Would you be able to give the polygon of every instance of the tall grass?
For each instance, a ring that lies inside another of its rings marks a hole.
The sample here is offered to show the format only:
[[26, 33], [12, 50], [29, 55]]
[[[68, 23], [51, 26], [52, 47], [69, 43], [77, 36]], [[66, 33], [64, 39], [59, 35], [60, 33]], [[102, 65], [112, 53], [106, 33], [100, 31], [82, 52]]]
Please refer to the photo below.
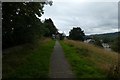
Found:
[[85, 43], [78, 41], [68, 40], [66, 40], [62, 42], [61, 43], [65, 52], [65, 54], [67, 58], [72, 66], [73, 71], [74, 71], [79, 78], [84, 77], [103, 77], [101, 78], [105, 77], [104, 78], [108, 77], [108, 75], [112, 66], [115, 65], [117, 65], [118, 61], [118, 53], [107, 51], [103, 49], [90, 44]]
[[55, 41], [54, 41], [50, 39], [42, 39], [44, 40], [40, 40], [37, 44], [33, 45], [28, 44], [22, 47], [24, 48], [17, 50], [13, 50], [7, 54], [3, 56], [3, 79], [6, 78], [46, 78], [50, 76], [48, 76], [49, 72], [49, 64], [51, 55], [54, 45]]

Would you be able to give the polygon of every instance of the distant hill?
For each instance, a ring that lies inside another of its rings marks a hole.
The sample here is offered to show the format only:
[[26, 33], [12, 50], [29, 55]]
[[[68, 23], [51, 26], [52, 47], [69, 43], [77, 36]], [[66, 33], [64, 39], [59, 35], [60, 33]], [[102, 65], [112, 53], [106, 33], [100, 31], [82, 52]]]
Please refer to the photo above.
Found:
[[110, 42], [114, 41], [114, 38], [115, 40], [118, 36], [119, 34], [120, 36], [120, 32], [116, 32], [112, 33], [108, 33], [102, 34], [97, 34], [86, 36], [88, 38], [94, 38], [92, 37], [97, 38], [101, 40], [107, 41], [108, 43], [112, 43]]
[[98, 34], [91, 35], [89, 36], [93, 36], [104, 37], [117, 37], [118, 35], [119, 33], [120, 35], [120, 32], [113, 32], [115, 33], [110, 33]]

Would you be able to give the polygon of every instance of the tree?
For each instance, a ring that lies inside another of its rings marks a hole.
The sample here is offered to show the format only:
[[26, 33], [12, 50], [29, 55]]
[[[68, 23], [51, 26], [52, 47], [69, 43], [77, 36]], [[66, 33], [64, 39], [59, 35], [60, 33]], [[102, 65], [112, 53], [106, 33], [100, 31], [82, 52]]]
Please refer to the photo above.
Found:
[[97, 39], [95, 39], [95, 43], [94, 43], [96, 46], [103, 47], [101, 41]]
[[45, 31], [45, 36], [50, 37], [53, 35], [51, 34], [56, 34], [57, 31], [58, 33], [58, 31], [53, 22], [52, 19], [48, 18], [50, 19], [45, 19], [44, 24], [45, 29], [46, 33]]
[[[2, 3], [2, 27], [3, 25], [2, 30], [2, 34], [3, 48], [5, 48], [21, 44], [28, 43], [32, 43], [38, 38], [43, 35], [44, 30], [45, 30], [42, 23], [38, 17], [42, 17], [41, 16], [44, 12], [43, 13], [43, 9], [45, 2], [18, 2], [19, 3], [13, 2], [6, 2]], [[50, 5], [52, 4], [51, 2]]]
[[94, 45], [101, 47], [103, 47], [102, 44], [102, 42], [101, 42], [99, 37], [95, 36], [93, 36], [94, 41], [95, 39]]
[[84, 35], [85, 37], [84, 31], [82, 31], [80, 27], [76, 27], [78, 28], [73, 28], [69, 33], [69, 38], [75, 40], [85, 41], [84, 40]]
[[119, 49], [120, 43], [120, 36], [118, 36], [114, 41], [111, 46], [112, 49], [117, 52], [120, 53], [120, 47]]

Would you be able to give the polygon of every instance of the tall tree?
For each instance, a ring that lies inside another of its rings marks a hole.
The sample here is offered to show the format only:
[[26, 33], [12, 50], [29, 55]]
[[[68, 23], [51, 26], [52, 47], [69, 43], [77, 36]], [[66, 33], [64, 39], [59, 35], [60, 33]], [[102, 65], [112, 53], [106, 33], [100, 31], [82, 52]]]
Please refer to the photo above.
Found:
[[58, 31], [53, 22], [50, 18], [49, 19], [45, 19], [44, 24], [44, 25], [46, 29], [46, 30], [45, 36], [49, 36], [48, 37], [52, 36], [52, 34], [56, 34], [57, 30]]
[[35, 2], [16, 2], [18, 3], [14, 2], [6, 2], [2, 3], [2, 26], [3, 26], [2, 30], [3, 48], [20, 44], [32, 42], [36, 39], [35, 38], [39, 37], [41, 32], [40, 32], [41, 30], [40, 29], [42, 28], [42, 24], [40, 20], [36, 17], [36, 15], [40, 17], [43, 13], [43, 9], [45, 2], [39, 2], [41, 3]]
[[85, 41], [84, 40], [84, 35], [85, 37], [84, 31], [81, 31], [83, 30], [79, 27], [75, 28], [73, 28], [69, 33], [69, 38], [75, 40]]

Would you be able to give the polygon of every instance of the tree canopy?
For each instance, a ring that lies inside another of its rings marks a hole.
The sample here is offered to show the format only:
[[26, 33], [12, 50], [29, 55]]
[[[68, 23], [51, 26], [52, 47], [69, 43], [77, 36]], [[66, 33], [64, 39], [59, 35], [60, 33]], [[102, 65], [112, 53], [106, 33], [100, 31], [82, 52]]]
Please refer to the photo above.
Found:
[[44, 25], [46, 29], [45, 31], [47, 32], [44, 34], [44, 36], [49, 37], [53, 35], [51, 34], [56, 34], [57, 30], [58, 31], [53, 22], [51, 18], [47, 19], [45, 19], [44, 24]]
[[83, 30], [79, 27], [75, 28], [73, 28], [69, 33], [69, 38], [75, 40], [85, 41], [84, 40], [84, 35], [85, 37], [84, 31], [81, 31]]
[[120, 47], [119, 49], [120, 43], [120, 36], [118, 34], [118, 36], [114, 41], [111, 46], [112, 49], [117, 52], [120, 53]]
[[[16, 2], [18, 3], [14, 2], [3, 2], [2, 7], [2, 35], [3, 49], [6, 48], [13, 46], [22, 44], [27, 43], [32, 43], [34, 42], [42, 36], [46, 35], [47, 29], [50, 34], [51, 34], [55, 32], [55, 30], [57, 30], [53, 23], [51, 19], [48, 19], [49, 23], [48, 25], [50, 26], [44, 26], [47, 25], [46, 20], [43, 24], [41, 21], [37, 16], [41, 17], [43, 13], [44, 13], [43, 8], [45, 4], [45, 2]], [[52, 5], [52, 2], [50, 2], [50, 5]]]

